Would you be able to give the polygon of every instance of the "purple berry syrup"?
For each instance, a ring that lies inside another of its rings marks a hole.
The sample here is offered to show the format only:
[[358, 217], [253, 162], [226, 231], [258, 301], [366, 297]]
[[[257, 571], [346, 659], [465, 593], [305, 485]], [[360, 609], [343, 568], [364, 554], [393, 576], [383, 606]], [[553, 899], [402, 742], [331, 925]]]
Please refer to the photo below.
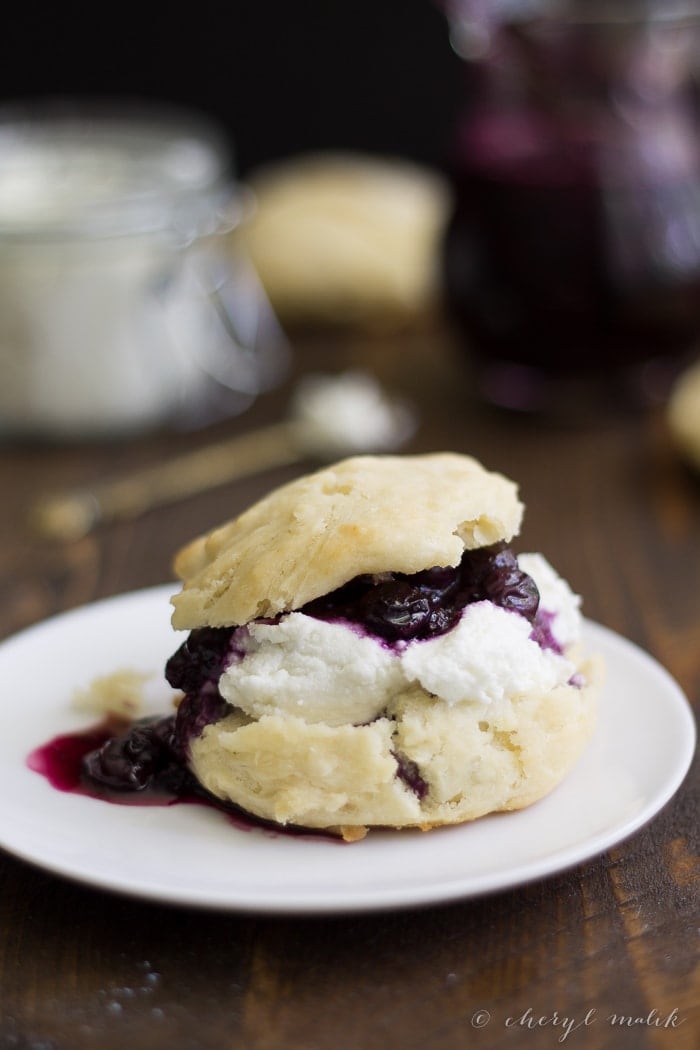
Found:
[[85, 730], [57, 736], [31, 753], [26, 761], [29, 768], [44, 776], [55, 789], [66, 792], [86, 795], [124, 804], [170, 805], [179, 801], [197, 801], [202, 792], [196, 781], [165, 741], [173, 736], [175, 715], [158, 718], [129, 721], [107, 718], [102, 722]]

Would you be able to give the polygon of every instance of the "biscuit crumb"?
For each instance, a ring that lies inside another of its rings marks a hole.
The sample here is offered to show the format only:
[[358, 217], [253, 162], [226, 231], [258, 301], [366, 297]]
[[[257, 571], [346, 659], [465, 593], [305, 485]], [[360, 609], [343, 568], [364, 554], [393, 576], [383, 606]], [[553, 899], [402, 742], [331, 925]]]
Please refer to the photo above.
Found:
[[366, 837], [369, 828], [362, 826], [344, 825], [337, 829], [344, 841], [349, 843], [359, 841]]
[[76, 709], [100, 714], [117, 716], [131, 720], [141, 713], [144, 703], [144, 686], [151, 674], [128, 669], [120, 669], [103, 676], [99, 676], [92, 680], [86, 688], [76, 690], [73, 699], [73, 705]]

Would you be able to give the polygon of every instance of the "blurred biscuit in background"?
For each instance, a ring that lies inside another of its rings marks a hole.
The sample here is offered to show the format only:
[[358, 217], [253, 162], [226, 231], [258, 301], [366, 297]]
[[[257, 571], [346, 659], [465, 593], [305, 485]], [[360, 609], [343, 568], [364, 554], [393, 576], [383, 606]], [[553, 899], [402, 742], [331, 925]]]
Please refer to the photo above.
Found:
[[681, 374], [671, 392], [667, 410], [668, 423], [672, 439], [679, 452], [688, 463], [700, 469], [700, 359]]
[[450, 208], [450, 194], [444, 179], [437, 173], [408, 161], [346, 153], [313, 153], [270, 164], [252, 173], [247, 181], [254, 202], [249, 219], [238, 229], [237, 238], [249, 255], [275, 311], [283, 324], [341, 324], [381, 330], [400, 328], [433, 314], [440, 296], [440, 246]]

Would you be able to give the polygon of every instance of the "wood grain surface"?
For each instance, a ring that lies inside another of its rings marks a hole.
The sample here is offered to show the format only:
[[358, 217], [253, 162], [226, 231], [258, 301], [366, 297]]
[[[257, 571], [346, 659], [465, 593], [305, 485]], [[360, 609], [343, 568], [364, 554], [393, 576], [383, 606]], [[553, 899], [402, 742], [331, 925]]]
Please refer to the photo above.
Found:
[[[380, 914], [301, 919], [227, 914], [139, 902], [51, 876], [0, 852], [0, 1050], [250, 1049], [261, 1050], [433, 1050], [574, 1047], [598, 1050], [693, 1050], [700, 1045], [698, 766], [696, 761], [680, 791], [649, 825], [613, 850], [563, 874], [481, 899]], [[527, 509], [519, 548], [541, 550], [584, 597], [584, 613], [648, 649], [676, 678], [697, 711], [700, 700], [700, 481], [676, 458], [660, 408], [638, 412], [603, 409], [571, 426], [505, 416], [481, 407], [470, 393], [470, 378], [448, 335], [428, 330], [392, 337], [331, 333], [295, 336], [295, 370], [364, 367], [413, 401], [422, 421], [410, 450], [452, 449], [471, 453], [517, 480]], [[61, 546], [36, 539], [27, 528], [27, 510], [37, 496], [152, 463], [172, 452], [282, 418], [290, 383], [260, 399], [245, 415], [198, 433], [163, 433], [120, 444], [69, 445], [5, 444], [0, 453], [0, 638], [84, 602], [171, 580], [171, 557], [182, 543], [242, 509], [272, 486], [310, 466], [276, 469]], [[2, 704], [22, 705], [22, 682], [2, 682]]]

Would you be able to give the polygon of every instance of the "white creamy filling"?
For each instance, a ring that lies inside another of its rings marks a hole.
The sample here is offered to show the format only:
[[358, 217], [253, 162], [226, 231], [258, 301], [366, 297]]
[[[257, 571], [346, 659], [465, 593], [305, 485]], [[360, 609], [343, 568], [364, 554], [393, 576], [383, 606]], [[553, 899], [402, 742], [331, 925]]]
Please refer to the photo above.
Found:
[[574, 670], [570, 662], [551, 650], [542, 649], [530, 636], [532, 628], [528, 620], [516, 613], [507, 611], [485, 600], [468, 606], [453, 630], [426, 641], [410, 644], [399, 658], [409, 684], [415, 681], [428, 692], [452, 704], [477, 701], [487, 703], [536, 690], [546, 691], [569, 679]]
[[309, 722], [324, 722], [333, 726], [370, 721], [405, 684], [400, 663], [392, 653], [375, 639], [353, 630], [341, 623], [327, 623], [294, 611], [275, 624], [253, 623], [240, 635], [239, 644], [245, 654], [242, 660], [233, 663], [219, 680], [219, 690], [225, 699], [256, 720], [266, 714], [282, 714], [300, 717]]
[[[486, 703], [535, 690], [543, 692], [568, 681], [576, 669], [569, 660], [531, 640], [531, 625], [524, 617], [484, 601], [468, 605], [456, 626], [444, 635], [394, 648], [343, 623], [320, 621], [298, 612], [289, 613], [276, 624], [253, 623], [240, 632], [239, 644], [244, 654], [221, 675], [219, 686], [223, 698], [256, 720], [265, 715], [298, 716], [311, 723], [322, 722], [331, 726], [365, 723], [377, 717], [395, 697], [417, 686], [451, 704], [475, 702]], [[552, 617], [551, 630], [559, 644], [568, 644], [577, 638], [580, 628], [579, 599], [540, 555], [527, 555], [519, 560], [522, 568], [531, 574], [541, 588], [542, 606]]]

